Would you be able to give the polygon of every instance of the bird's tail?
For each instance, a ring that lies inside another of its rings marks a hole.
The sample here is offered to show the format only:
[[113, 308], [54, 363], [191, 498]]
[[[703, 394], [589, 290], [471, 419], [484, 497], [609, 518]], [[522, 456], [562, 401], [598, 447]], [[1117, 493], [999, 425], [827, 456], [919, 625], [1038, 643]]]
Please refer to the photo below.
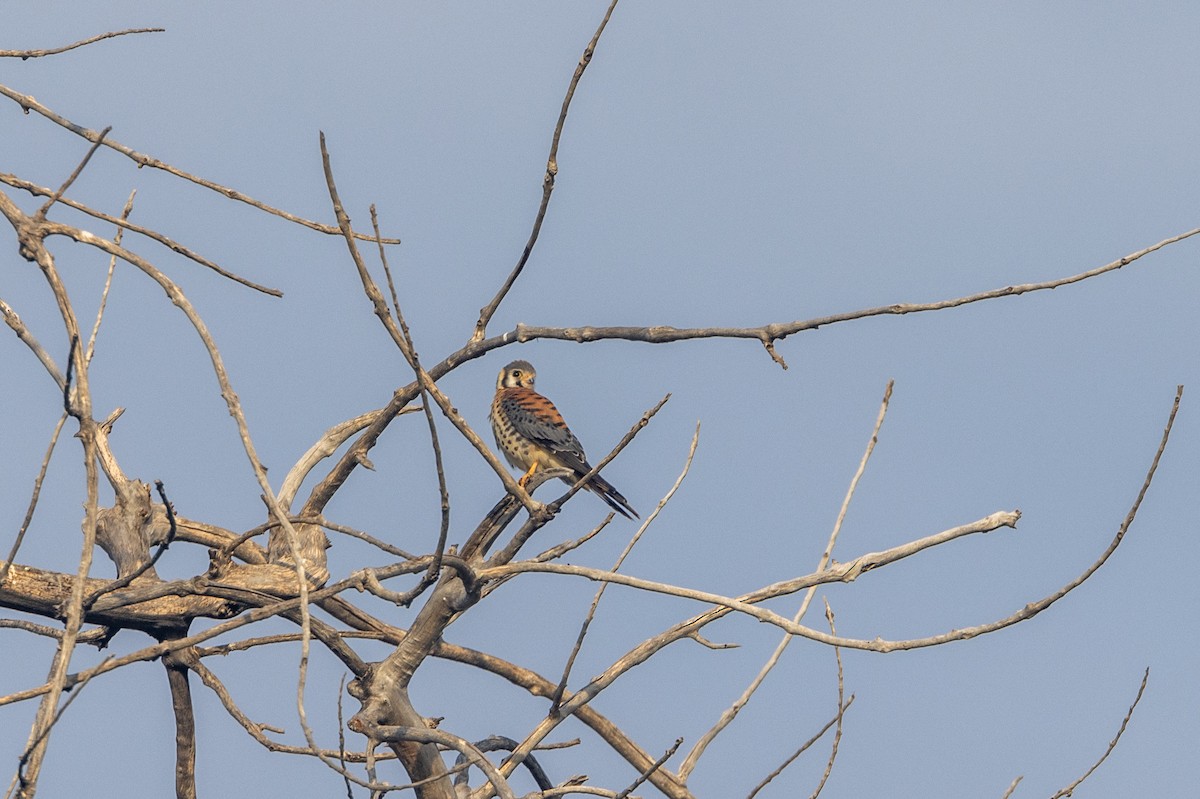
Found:
[[586, 488], [597, 495], [614, 510], [627, 518], [641, 518], [632, 507], [623, 495], [601, 476], [597, 474], [590, 479]]

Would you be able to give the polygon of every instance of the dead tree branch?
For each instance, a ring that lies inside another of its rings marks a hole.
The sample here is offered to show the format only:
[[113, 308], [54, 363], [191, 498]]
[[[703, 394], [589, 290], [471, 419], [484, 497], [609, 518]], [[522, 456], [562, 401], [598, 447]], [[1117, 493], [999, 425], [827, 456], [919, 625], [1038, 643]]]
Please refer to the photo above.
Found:
[[59, 54], [104, 40], [120, 36], [135, 34], [165, 32], [166, 28], [135, 28], [103, 33], [63, 46], [55, 48], [27, 50], [0, 50], [0, 57], [13, 57], [25, 60]]
[[195, 652], [191, 648], [167, 653], [163, 658], [163, 664], [166, 670], [170, 687], [176, 726], [176, 757], [175, 778], [177, 799], [196, 799], [195, 773], [196, 747], [195, 722], [190, 685], [188, 679], [189, 661], [195, 660]]
[[[703, 754], [714, 739], [732, 723], [779, 661], [794, 637], [786, 632], [763, 667], [739, 697], [724, 712], [714, 725], [702, 735], [685, 758], [679, 770], [679, 777], [686, 782]], [[874, 427], [857, 469], [851, 480], [831, 533], [816, 568], [818, 572], [826, 568], [832, 557], [832, 553], [853, 496], [873, 452], [889, 406], [894, 383], [888, 381]], [[813, 585], [809, 587], [792, 621], [798, 624], [807, 612], [817, 587]]]
[[569, 84], [553, 134], [543, 184], [543, 194], [530, 236], [517, 263], [494, 298], [482, 308], [471, 340], [476, 343], [484, 338], [487, 326], [500, 304], [508, 293], [523, 270], [538, 239], [558, 174], [558, 148], [570, 105], [582, 75], [590, 63], [599, 40], [613, 13], [618, 0], [612, 0], [592, 39], [586, 47]]
[[1060, 799], [1073, 796], [1073, 791], [1103, 764], [1116, 747], [1125, 731], [1137, 706], [1140, 702], [1148, 682], [1149, 667], [1145, 671], [1135, 698], [1121, 722], [1115, 735], [1108, 745], [1102, 756], [1082, 775], [1069, 785], [1052, 795], [1051, 799]]
[[[230, 199], [244, 203], [267, 213], [321, 233], [336, 235], [340, 233], [338, 227], [310, 221], [254, 199], [234, 189], [186, 172], [156, 158], [139, 152], [114, 140], [106, 138], [103, 143], [107, 147], [126, 156], [138, 166], [160, 170], [168, 174], [211, 190]], [[7, 97], [19, 105], [24, 112], [34, 111], [48, 120], [89, 141], [95, 142], [101, 137], [98, 132], [79, 125], [54, 112], [29, 95], [22, 94], [4, 85], [0, 85], [0, 95]], [[385, 239], [384, 244], [400, 244], [399, 239]], [[357, 237], [370, 241], [359, 233]]]

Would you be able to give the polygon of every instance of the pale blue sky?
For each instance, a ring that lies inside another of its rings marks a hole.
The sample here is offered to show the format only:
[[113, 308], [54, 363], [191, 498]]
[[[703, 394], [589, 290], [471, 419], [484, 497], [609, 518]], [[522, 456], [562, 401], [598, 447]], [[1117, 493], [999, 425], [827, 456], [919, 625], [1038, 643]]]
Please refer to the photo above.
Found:
[[[1105, 750], [1149, 665], [1150, 685], [1119, 747], [1077, 796], [1190, 795], [1199, 740], [1195, 497], [1199, 471], [1196, 243], [1184, 242], [1092, 282], [933, 314], [851, 321], [779, 343], [785, 373], [753, 342], [530, 344], [509, 347], [456, 370], [440, 384], [480, 432], [498, 368], [522, 356], [597, 459], [665, 392], [674, 398], [606, 474], [644, 515], [674, 481], [699, 418], [702, 436], [691, 476], [626, 564], [629, 574], [731, 594], [812, 570], [867, 440], [887, 380], [897, 380], [891, 410], [834, 556], [843, 561], [1015, 507], [1025, 514], [1018, 528], [969, 538], [824, 591], [847, 637], [919, 637], [1001, 618], [1071, 581], [1104, 550], [1140, 487], [1179, 383], [1189, 387], [1158, 476], [1124, 545], [1089, 583], [1032, 621], [971, 642], [901, 654], [844, 653], [846, 691], [857, 694], [825, 796], [998, 796], [1021, 774], [1015, 797], [1047, 796], [1079, 777]], [[561, 146], [557, 187], [536, 252], [489, 330], [526, 324], [761, 325], [892, 303], [934, 300], [1085, 271], [1200, 225], [1198, 8], [1191, 4], [704, 3], [626, 1], [618, 7], [576, 95]], [[116, 4], [68, 8], [7, 1], [0, 48], [50, 47], [123, 27], [164, 26], [167, 33], [117, 39], [48, 59], [0, 61], [0, 82], [133, 148], [302, 216], [332, 222], [316, 140], [325, 131], [343, 200], [356, 226], [367, 229], [369, 203], [404, 244], [391, 252], [405, 312], [426, 362], [458, 348], [524, 246], [539, 198], [550, 133], [572, 70], [604, 11], [602, 2], [493, 4]], [[329, 425], [384, 403], [410, 373], [372, 316], [342, 244], [100, 151], [70, 195], [114, 214], [136, 187], [135, 219], [286, 295], [278, 301], [226, 282], [144, 240], [126, 239], [181, 283], [218, 338], [261, 455], [275, 481]], [[200, 344], [180, 313], [141, 275], [119, 267], [92, 374], [99, 415], [126, 406], [112, 441], [128, 474], [165, 483], [180, 513], [243, 531], [264, 520], [258, 492]], [[145, 663], [100, 678], [83, 692], [54, 732], [41, 795], [167, 796], [172, 787], [173, 727], [162, 666]], [[727, 619], [706, 634], [741, 648], [719, 652], [679, 643], [604, 693], [595, 705], [654, 753], [683, 736], [685, 752], [754, 675], [779, 638], [773, 627]], [[832, 651], [798, 640], [757, 698], [714, 745], [691, 781], [698, 797], [741, 797], [830, 717], [837, 700]], [[424, 423], [411, 416], [394, 424], [371, 455], [377, 472], [356, 474], [329, 509], [332, 517], [417, 551], [436, 541], [438, 508]], [[595, 587], [566, 577], [516, 580], [456, 623], [447, 636], [556, 676]], [[315, 761], [263, 752], [197, 685], [200, 795], [343, 796], [342, 780]], [[59, 406], [53, 385], [16, 337], [1, 334], [0, 551], [15, 533]], [[545, 712], [545, 702], [459, 667], [429, 662], [412, 687], [417, 708], [462, 737], [523, 736]], [[69, 571], [77, 558], [83, 488], [77, 441], [64, 435], [21, 563]], [[577, 684], [699, 606], [610, 589], [575, 670]], [[5, 100], [0, 106], [0, 170], [56, 187], [87, 148], [82, 140]], [[248, 714], [302, 742], [293, 704], [296, 652], [258, 651], [211, 662]], [[461, 541], [503, 490], [475, 453], [441, 420], [453, 509], [452, 541]], [[0, 293], [63, 361], [67, 349], [42, 280], [6, 234], [0, 245]], [[553, 736], [586, 744], [541, 758], [555, 782], [581, 772], [618, 791], [636, 776], [575, 723]], [[43, 639], [0, 629], [0, 695], [40, 683], [53, 651]], [[339, 663], [318, 655], [309, 680], [309, 712], [322, 744], [335, 746]], [[61, 241], [54, 248], [81, 308], [95, 305], [106, 260]], [[0, 774], [12, 774], [34, 707], [0, 707]], [[808, 795], [825, 765], [825, 740], [760, 796]], [[591, 528], [606, 508], [583, 495], [535, 543], [547, 546]], [[619, 520], [571, 561], [607, 568], [635, 528]], [[386, 558], [340, 537], [329, 555], [335, 577]], [[173, 579], [205, 569], [205, 553], [177, 545], [158, 570]], [[148, 640], [126, 631], [109, 651], [130, 652]], [[410, 612], [375, 606], [399, 625]], [[769, 604], [790, 617], [797, 599]], [[105, 656], [81, 648], [78, 666]]]

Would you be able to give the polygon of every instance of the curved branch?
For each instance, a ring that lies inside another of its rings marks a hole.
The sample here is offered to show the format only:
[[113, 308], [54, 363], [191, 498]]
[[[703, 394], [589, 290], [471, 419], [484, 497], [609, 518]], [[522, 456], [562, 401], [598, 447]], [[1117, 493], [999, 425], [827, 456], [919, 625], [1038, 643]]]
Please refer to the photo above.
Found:
[[553, 134], [545, 175], [543, 179], [543, 195], [530, 236], [516, 265], [494, 298], [481, 311], [471, 341], [475, 342], [483, 339], [487, 326], [498, 307], [512, 287], [524, 268], [538, 239], [554, 187], [558, 170], [557, 153], [567, 114], [577, 86], [593, 55], [599, 40], [617, 4], [617, 0], [612, 0], [596, 32], [584, 51], [569, 84]]
[[[481, 752], [496, 751], [510, 751], [518, 747], [518, 742], [510, 738], [502, 736], [491, 736], [480, 741], [474, 742], [474, 746]], [[552, 789], [553, 785], [535, 757], [531, 755], [525, 759], [524, 764], [540, 790], [544, 791]], [[465, 767], [456, 776], [454, 782], [455, 786], [468, 785], [469, 779], [469, 771]], [[469, 765], [470, 761], [466, 753], [460, 753], [456, 761], [456, 767]]]
[[166, 28], [137, 28], [103, 33], [57, 48], [31, 50], [0, 50], [0, 57], [15, 57], [24, 60], [59, 54], [78, 48], [104, 40], [120, 36], [132, 34], [166, 32]]
[[[281, 486], [278, 496], [280, 503], [286, 508], [290, 508], [295, 496], [306, 477], [318, 463], [331, 455], [352, 436], [377, 420], [385, 409], [376, 409], [342, 422], [328, 429], [300, 458], [288, 473]], [[415, 406], [403, 407], [396, 415], [401, 415], [417, 411]]]
[[[701, 736], [686, 756], [679, 769], [680, 778], [686, 781], [701, 757], [715, 738], [732, 723], [779, 661], [793, 639], [791, 635], [785, 634], [763, 666], [743, 692], [722, 714], [712, 727]], [[852, 498], [873, 452], [890, 403], [894, 381], [888, 381], [872, 432], [857, 469], [851, 480], [831, 533], [816, 567], [819, 571], [826, 568], [832, 556], [832, 552], [838, 538]], [[808, 589], [792, 619], [797, 624], [805, 616], [816, 590], [816, 585]]]
[[503, 799], [516, 799], [507, 782], [496, 768], [477, 747], [466, 740], [437, 729], [386, 725], [364, 724], [361, 731], [371, 739], [393, 743], [409, 742], [441, 745], [459, 752], [484, 772], [494, 791]]
[[[114, 217], [65, 197], [59, 196], [57, 202], [92, 217], [115, 225], [119, 228], [129, 230], [156, 241], [174, 252], [207, 268], [226, 278], [252, 289], [276, 297], [283, 297], [283, 292], [278, 289], [263, 286], [233, 273], [166, 236], [153, 230], [129, 221], [124, 217]], [[54, 193], [52, 190], [11, 174], [0, 173], [0, 182], [25, 191], [34, 196], [52, 197]], [[120, 240], [119, 234], [114, 241], [119, 244]]]
[[1102, 756], [1082, 775], [1069, 785], [1053, 794], [1049, 799], [1061, 799], [1072, 796], [1075, 789], [1102, 765], [1118, 744], [1135, 710], [1142, 698], [1147, 685], [1150, 670], [1147, 666], [1134, 700], [1120, 724], [1115, 736], [1110, 742]]
[[[139, 152], [114, 140], [105, 138], [103, 145], [126, 156], [139, 166], [157, 169], [268, 213], [324, 234], [335, 235], [341, 234], [338, 227], [308, 220], [256, 200], [234, 189], [186, 172], [151, 156]], [[14, 101], [27, 113], [31, 110], [71, 132], [91, 142], [95, 142], [101, 137], [98, 132], [79, 125], [54, 112], [29, 95], [22, 94], [4, 85], [0, 85], [0, 94]], [[386, 244], [400, 244], [400, 239], [389, 238], [382, 241]], [[365, 241], [374, 241], [371, 237], [356, 233], [355, 237]]]

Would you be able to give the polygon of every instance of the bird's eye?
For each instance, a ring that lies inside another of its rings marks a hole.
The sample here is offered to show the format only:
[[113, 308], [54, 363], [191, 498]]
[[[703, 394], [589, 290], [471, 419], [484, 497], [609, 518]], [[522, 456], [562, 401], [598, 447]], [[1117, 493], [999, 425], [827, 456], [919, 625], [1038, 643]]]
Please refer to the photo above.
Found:
[[522, 375], [522, 371], [519, 369], [514, 369], [512, 372], [512, 376], [516, 378], [520, 378]]

